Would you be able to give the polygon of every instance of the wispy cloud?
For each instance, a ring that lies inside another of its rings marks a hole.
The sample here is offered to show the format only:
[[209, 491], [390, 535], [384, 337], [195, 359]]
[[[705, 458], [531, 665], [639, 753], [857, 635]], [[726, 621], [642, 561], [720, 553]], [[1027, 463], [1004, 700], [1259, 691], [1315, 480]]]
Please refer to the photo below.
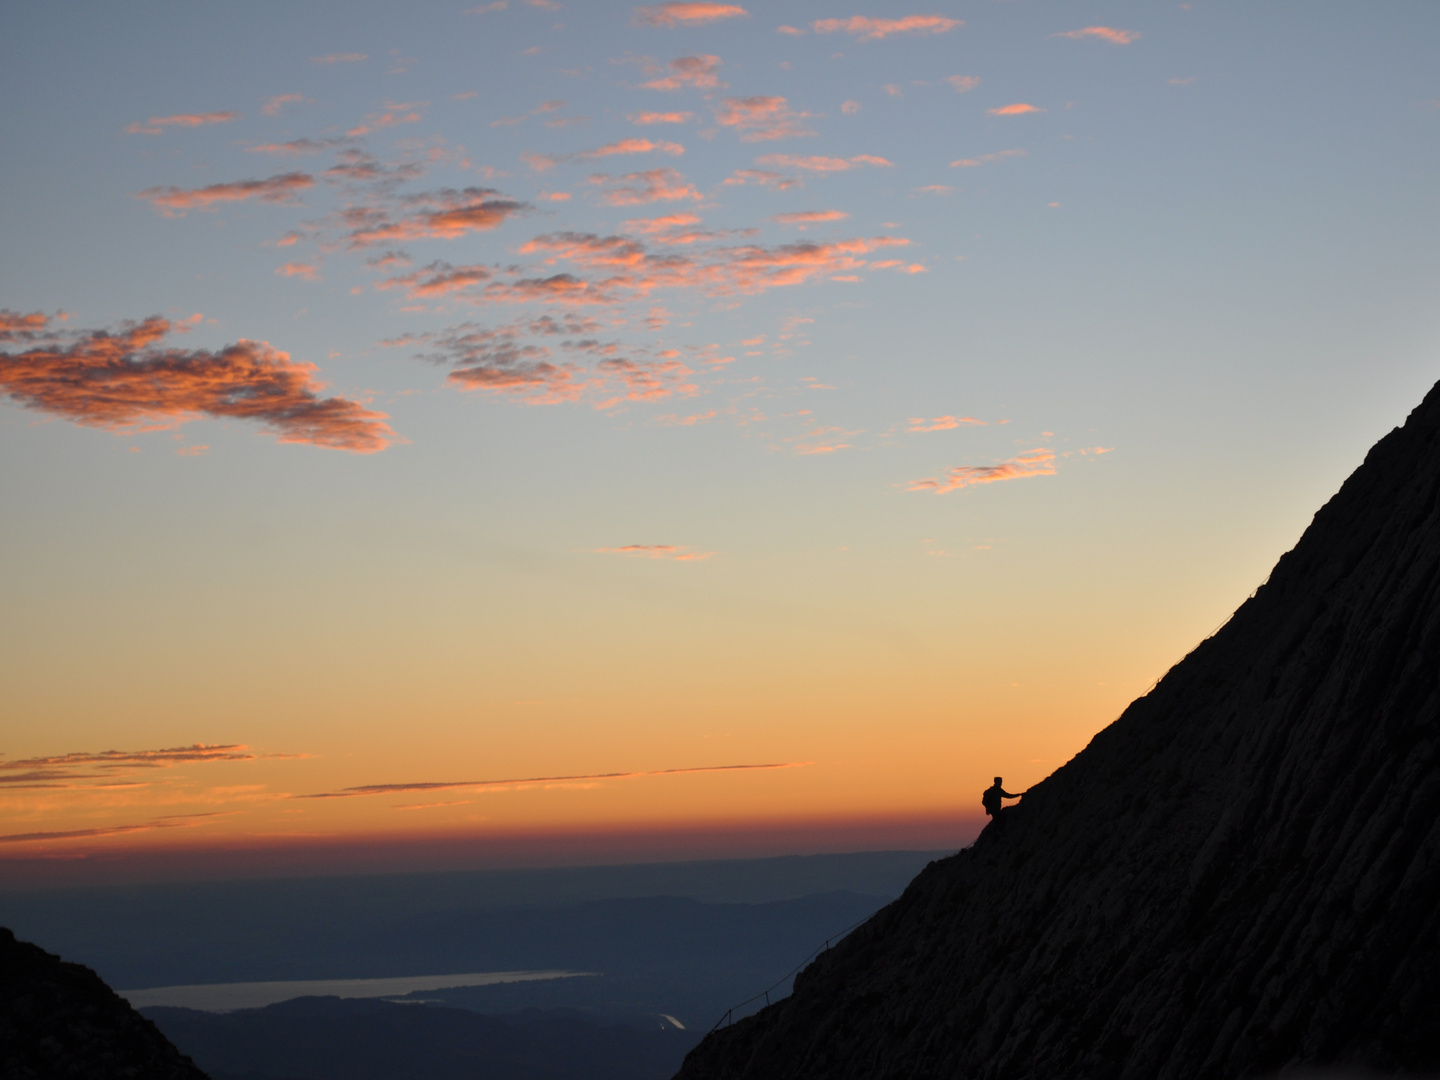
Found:
[[309, 155], [323, 152], [336, 145], [336, 140], [314, 140], [307, 138], [300, 138], [282, 143], [266, 143], [248, 147], [247, 152], [265, 153], [280, 156], [294, 156]]
[[353, 52], [337, 53], [311, 57], [310, 62], [321, 65], [330, 65], [342, 63], [356, 63], [368, 60], [368, 54]]
[[0, 309], [0, 342], [14, 342], [34, 340], [46, 334], [51, 321], [50, 317], [41, 312], [19, 313]]
[[319, 267], [313, 264], [294, 262], [287, 262], [275, 271], [277, 275], [285, 277], [295, 277], [308, 281], [317, 281], [319, 276]]
[[640, 154], [656, 152], [672, 156], [682, 156], [685, 152], [684, 146], [678, 143], [637, 138], [621, 139], [597, 148], [579, 151], [569, 155], [549, 156], [533, 153], [522, 154], [522, 158], [537, 172], [545, 172], [563, 162], [593, 160], [614, 156]]
[[286, 203], [295, 201], [297, 194], [315, 185], [313, 176], [299, 172], [290, 172], [265, 179], [247, 180], [216, 184], [196, 189], [183, 189], [175, 187], [155, 187], [139, 192], [137, 197], [145, 199], [168, 216], [180, 216], [190, 209], [209, 210], [217, 204], [255, 199], [263, 202]]
[[783, 213], [772, 216], [770, 220], [780, 224], [799, 225], [814, 224], [842, 220], [849, 218], [849, 213], [837, 210], [828, 210], [824, 211], [808, 211]]
[[1102, 26], [1090, 26], [1080, 29], [1057, 33], [1050, 36], [1073, 39], [1096, 38], [1120, 45], [1127, 45], [1137, 40], [1142, 36], [1139, 32]]
[[702, 25], [731, 18], [749, 16], [749, 11], [737, 5], [709, 2], [705, 0], [670, 0], [652, 7], [639, 7], [634, 10], [635, 22], [640, 25], [672, 28], [680, 26]]
[[302, 443], [362, 453], [381, 451], [396, 438], [381, 414], [343, 397], [322, 397], [313, 364], [299, 363], [263, 342], [243, 340], [216, 351], [163, 348], [159, 343], [174, 327], [167, 319], [152, 317], [141, 322], [124, 324], [120, 330], [66, 334], [19, 353], [0, 352], [0, 391], [24, 407], [50, 413], [82, 425], [120, 431], [174, 427], [201, 416], [258, 422], [281, 442]]
[[722, 182], [722, 186], [742, 186], [752, 184], [763, 187], [772, 187], [783, 190], [793, 187], [801, 186], [802, 182], [797, 178], [770, 170], [742, 169], [735, 172]]
[[590, 177], [589, 182], [600, 187], [602, 201], [611, 206], [628, 206], [667, 201], [698, 201], [702, 199], [701, 193], [676, 170], [667, 167], [622, 175], [617, 179], [605, 174], [597, 174]]
[[667, 68], [668, 74], [642, 84], [640, 88], [664, 91], [676, 91], [688, 86], [698, 89], [717, 89], [720, 85], [718, 71], [722, 63], [718, 56], [708, 55], [683, 56], [671, 61]]
[[126, 133], [160, 134], [167, 128], [178, 127], [185, 128], [230, 122], [240, 118], [240, 113], [233, 111], [222, 111], [199, 114], [179, 114], [162, 117], [152, 117], [144, 123], [138, 122], [131, 124], [125, 129]]
[[989, 109], [987, 114], [995, 116], [1013, 116], [1047, 111], [1045, 109], [1026, 103], [1016, 103], [1008, 105]]
[[387, 102], [381, 110], [367, 115], [365, 122], [345, 132], [348, 137], [360, 137], [374, 131], [405, 124], [420, 122], [423, 118], [423, 110], [429, 102], [397, 103]]
[[876, 167], [893, 167], [893, 163], [883, 158], [871, 155], [857, 155], [848, 159], [819, 156], [801, 156], [774, 154], [757, 158], [757, 164], [819, 173], [842, 172], [865, 166]]
[[639, 125], [668, 124], [678, 124], [685, 123], [693, 118], [693, 113], [686, 111], [680, 112], [642, 112], [629, 114], [627, 118], [632, 123]]
[[971, 91], [981, 84], [981, 78], [976, 76], [958, 75], [946, 76], [944, 81], [952, 85], [957, 93], [963, 93]]
[[810, 117], [811, 113], [793, 110], [785, 97], [760, 95], [741, 98], [722, 98], [716, 113], [716, 120], [721, 126], [732, 128], [740, 132], [740, 142], [772, 141], [785, 138], [815, 135], [813, 131], [803, 127], [802, 122]]
[[289, 93], [271, 97], [261, 107], [262, 115], [277, 116], [282, 112], [287, 104], [299, 104], [306, 101], [304, 95], [299, 93]]
[[436, 261], [421, 269], [405, 275], [388, 278], [376, 283], [376, 289], [403, 289], [410, 298], [433, 298], [470, 288], [489, 280], [494, 276], [491, 269], [482, 265], [454, 266], [444, 261]]
[[677, 561], [702, 561], [716, 555], [715, 551], [696, 551], [688, 547], [665, 544], [633, 544], [620, 547], [595, 549], [595, 553], [608, 554], [616, 554], [633, 557]]
[[469, 9], [465, 9], [463, 13], [468, 14], [480, 15], [490, 13], [507, 10], [509, 5], [507, 0], [494, 0], [494, 2], [477, 6]]
[[1016, 479], [1054, 474], [1056, 455], [1048, 449], [1038, 448], [994, 465], [980, 466], [958, 466], [951, 469], [942, 478], [927, 478], [914, 481], [907, 485], [908, 491], [925, 491], [941, 494], [985, 484]]
[[415, 791], [430, 791], [503, 787], [519, 787], [583, 781], [611, 780], [721, 772], [772, 770], [806, 767], [812, 762], [782, 762], [776, 763], [706, 766], [657, 770], [562, 775], [486, 780], [373, 784], [343, 788], [338, 791], [296, 796], [300, 799], [325, 799], [359, 797]]
[[812, 30], [822, 34], [840, 32], [847, 33], [862, 41], [878, 40], [898, 34], [939, 34], [964, 25], [963, 21], [936, 15], [911, 15], [897, 19], [877, 18], [858, 16], [842, 19], [825, 19], [812, 22]]
[[458, 190], [444, 189], [405, 197], [393, 205], [353, 205], [340, 212], [340, 221], [347, 230], [347, 242], [351, 248], [361, 248], [380, 243], [398, 243], [426, 239], [452, 239], [477, 231], [487, 231], [497, 228], [510, 218], [529, 209], [528, 204], [507, 197], [493, 189], [472, 187]]
[[907, 431], [911, 433], [923, 433], [955, 429], [962, 425], [972, 425], [985, 426], [987, 422], [970, 417], [957, 417], [948, 415], [931, 419], [921, 418], [911, 418], [908, 422]]
[[1026, 151], [1022, 149], [1008, 149], [984, 154], [977, 157], [960, 159], [950, 162], [950, 168], [972, 168], [1004, 160], [1009, 158], [1026, 156]]

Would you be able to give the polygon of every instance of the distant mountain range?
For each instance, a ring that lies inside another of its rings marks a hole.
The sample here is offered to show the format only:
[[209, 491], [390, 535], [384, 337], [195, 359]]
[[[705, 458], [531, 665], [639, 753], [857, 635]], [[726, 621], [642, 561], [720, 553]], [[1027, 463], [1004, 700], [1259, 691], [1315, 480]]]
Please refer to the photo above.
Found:
[[1440, 392], [1437, 385], [1401, 428], [1382, 438], [1249, 602], [1082, 751], [985, 830], [973, 847], [928, 867], [896, 901], [802, 973], [790, 998], [707, 1038], [688, 1058], [679, 1080], [924, 1080], [941, 1077], [992, 1080], [1230, 1080], [1320, 1067], [1440, 1075]]

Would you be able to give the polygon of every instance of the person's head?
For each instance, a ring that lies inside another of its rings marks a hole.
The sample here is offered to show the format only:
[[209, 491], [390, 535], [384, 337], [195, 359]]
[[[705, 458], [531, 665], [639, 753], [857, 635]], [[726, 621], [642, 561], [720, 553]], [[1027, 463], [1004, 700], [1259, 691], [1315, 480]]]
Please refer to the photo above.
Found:
[[998, 776], [994, 778], [995, 785], [999, 786], [1003, 784], [1003, 778]]

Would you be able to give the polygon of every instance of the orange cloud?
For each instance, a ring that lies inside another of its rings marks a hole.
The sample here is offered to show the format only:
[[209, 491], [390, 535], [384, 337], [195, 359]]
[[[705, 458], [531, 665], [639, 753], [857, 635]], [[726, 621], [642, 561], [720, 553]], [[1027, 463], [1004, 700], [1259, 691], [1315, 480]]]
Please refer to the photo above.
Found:
[[847, 219], [850, 215], [845, 212], [837, 210], [814, 211], [783, 213], [772, 216], [770, 220], [782, 224], [789, 224], [802, 225]]
[[957, 93], [964, 93], [974, 89], [982, 83], [980, 77], [975, 76], [953, 75], [945, 78], [944, 81], [951, 84]]
[[995, 465], [985, 466], [961, 466], [950, 469], [943, 479], [930, 478], [913, 481], [906, 488], [910, 491], [928, 491], [941, 494], [979, 485], [1021, 478], [1054, 474], [1056, 455], [1048, 449], [1037, 448]]
[[383, 415], [348, 399], [320, 397], [314, 365], [293, 362], [288, 355], [262, 342], [243, 340], [217, 351], [164, 349], [158, 344], [173, 328], [169, 321], [155, 316], [138, 323], [126, 323], [118, 332], [97, 331], [57, 338], [21, 353], [0, 353], [0, 390], [24, 407], [54, 414], [76, 423], [113, 431], [173, 427], [202, 415], [259, 422], [281, 442], [304, 443], [362, 453], [381, 451], [395, 438]]
[[907, 430], [911, 433], [922, 433], [954, 429], [963, 424], [984, 426], [986, 422], [970, 417], [955, 417], [949, 415], [929, 420], [922, 418], [911, 418], [908, 422], [909, 426]]
[[1045, 109], [1025, 103], [1017, 103], [987, 110], [989, 115], [1002, 116], [1020, 115], [1046, 111]]
[[616, 180], [605, 174], [600, 174], [590, 177], [590, 182], [604, 187], [600, 198], [610, 206], [629, 206], [661, 201], [702, 200], [702, 195], [679, 172], [670, 168], [659, 168], [651, 170], [627, 174]]
[[1001, 151], [988, 153], [975, 158], [959, 159], [950, 163], [951, 168], [972, 168], [1013, 157], [1026, 156], [1026, 151], [1022, 149], [1009, 149]]
[[800, 123], [812, 114], [792, 110], [786, 98], [777, 96], [753, 96], [742, 98], [723, 98], [715, 118], [721, 126], [734, 128], [740, 132], [740, 142], [772, 141], [784, 138], [814, 135], [816, 133], [803, 127]]
[[699, 224], [702, 220], [699, 215], [692, 213], [680, 213], [653, 218], [626, 220], [625, 225], [632, 230], [647, 235], [651, 235]]
[[870, 155], [858, 155], [849, 159], [814, 156], [802, 157], [798, 156], [774, 154], [757, 158], [757, 164], [815, 172], [841, 172], [865, 165], [880, 167], [893, 167], [893, 163], [883, 158]]
[[310, 62], [323, 65], [331, 65], [339, 63], [345, 63], [362, 62], [368, 59], [368, 54], [350, 52], [352, 53], [340, 53], [311, 57]]
[[706, 0], [669, 0], [656, 6], [635, 8], [635, 22], [640, 25], [674, 28], [678, 26], [701, 25], [736, 17], [749, 16], [748, 11], [737, 5], [717, 3]]
[[511, 217], [529, 208], [527, 204], [504, 197], [494, 189], [472, 187], [459, 190], [445, 189], [407, 197], [400, 204], [401, 213], [395, 214], [381, 207], [360, 205], [349, 207], [341, 212], [340, 219], [349, 230], [347, 241], [351, 248], [362, 248], [376, 243], [428, 239], [453, 239], [471, 232], [495, 229]]
[[668, 65], [670, 74], [643, 84], [642, 88], [666, 91], [678, 90], [688, 85], [700, 89], [713, 89], [719, 87], [718, 69], [722, 62], [718, 56], [708, 55], [698, 55], [677, 58]]
[[137, 197], [145, 199], [168, 216], [180, 216], [190, 209], [208, 210], [218, 203], [257, 199], [264, 202], [284, 203], [294, 201], [297, 193], [314, 186], [314, 177], [304, 173], [292, 172], [260, 180], [249, 180], [216, 184], [189, 190], [172, 187], [156, 187], [139, 192]]
[[312, 264], [290, 262], [275, 270], [276, 275], [287, 277], [297, 277], [307, 281], [313, 281], [318, 280], [319, 268]]
[[812, 29], [817, 33], [846, 32], [862, 41], [879, 40], [895, 34], [908, 33], [942, 33], [964, 25], [963, 21], [935, 15], [913, 15], [895, 19], [873, 18], [861, 16], [854, 16], [847, 19], [824, 19], [812, 23]]
[[306, 100], [303, 94], [297, 93], [289, 93], [275, 96], [266, 101], [261, 109], [262, 115], [273, 116], [279, 115], [287, 104], [296, 103], [302, 103]]
[[389, 278], [376, 283], [375, 288], [382, 290], [401, 288], [412, 298], [426, 298], [440, 296], [466, 289], [489, 280], [493, 276], [491, 269], [477, 265], [457, 267], [442, 261], [437, 261], [421, 269], [405, 275]]
[[694, 117], [692, 112], [641, 112], [628, 115], [628, 119], [633, 123], [639, 125], [666, 124], [677, 124], [687, 122]]
[[225, 111], [200, 114], [180, 114], [163, 117], [152, 117], [144, 123], [137, 122], [130, 125], [125, 129], [126, 133], [161, 134], [166, 127], [192, 127], [229, 122], [240, 118], [240, 113], [233, 111]]
[[677, 561], [700, 561], [712, 557], [716, 552], [697, 552], [687, 547], [663, 544], [636, 544], [615, 548], [605, 548], [595, 549], [597, 553], [609, 553], [653, 559], [667, 559]]
[[1139, 32], [1102, 26], [1091, 26], [1081, 29], [1053, 34], [1052, 37], [1059, 37], [1072, 39], [1099, 38], [1115, 44], [1127, 45], [1142, 37]]
[[508, 0], [494, 0], [494, 2], [487, 4], [483, 4], [476, 7], [464, 10], [463, 14], [476, 14], [476, 15], [508, 10]]
[[804, 34], [804, 30], [788, 25], [782, 25], [777, 28], [776, 32], [782, 34], [793, 36], [800, 36]]
[[24, 314], [0, 309], [0, 342], [28, 341], [44, 335], [51, 321], [49, 317], [40, 312]]

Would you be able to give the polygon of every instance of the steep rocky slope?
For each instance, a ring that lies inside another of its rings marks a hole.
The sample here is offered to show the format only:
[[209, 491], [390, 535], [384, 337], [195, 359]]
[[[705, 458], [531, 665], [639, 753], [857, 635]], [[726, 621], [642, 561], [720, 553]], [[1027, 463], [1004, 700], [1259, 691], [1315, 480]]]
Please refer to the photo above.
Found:
[[89, 968], [66, 962], [34, 945], [17, 941], [11, 931], [0, 927], [0, 1080], [206, 1080], [205, 1074], [186, 1057], [182, 1056], [153, 1025], [122, 1000]]
[[1437, 385], [1401, 428], [1382, 438], [1251, 600], [1075, 757], [982, 834], [973, 847], [926, 868], [902, 897], [802, 973], [792, 997], [707, 1038], [686, 1060], [680, 1079], [889, 1078], [1239, 1078], [1304, 1066], [1440, 1073], [1440, 390]]

